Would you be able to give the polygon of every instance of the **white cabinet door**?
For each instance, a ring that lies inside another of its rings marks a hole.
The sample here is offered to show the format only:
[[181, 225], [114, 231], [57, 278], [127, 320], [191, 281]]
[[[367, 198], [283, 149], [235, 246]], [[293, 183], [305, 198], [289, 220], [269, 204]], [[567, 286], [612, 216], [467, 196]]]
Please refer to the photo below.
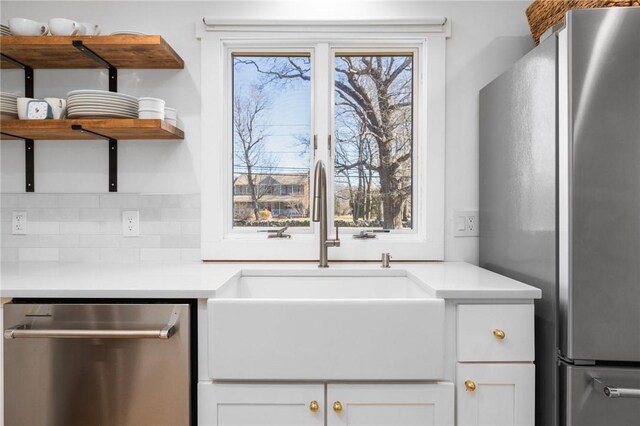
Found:
[[457, 377], [456, 381], [457, 393], [457, 422], [459, 426], [526, 426], [534, 424], [534, 414], [535, 368], [533, 364], [472, 364], [458, 363], [457, 368]]
[[435, 384], [328, 384], [327, 389], [327, 426], [347, 425], [352, 426], [423, 426], [431, 425], [446, 426], [454, 424], [454, 387], [452, 383], [439, 383]]
[[275, 384], [199, 383], [198, 388], [198, 425], [203, 426], [324, 426], [324, 384]]

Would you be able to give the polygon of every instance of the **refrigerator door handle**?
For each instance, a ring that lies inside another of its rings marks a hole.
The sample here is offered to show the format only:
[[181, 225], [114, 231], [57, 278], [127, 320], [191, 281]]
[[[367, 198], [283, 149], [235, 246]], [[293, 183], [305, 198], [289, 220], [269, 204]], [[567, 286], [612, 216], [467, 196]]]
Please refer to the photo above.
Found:
[[628, 388], [623, 388], [605, 385], [601, 380], [597, 378], [592, 378], [592, 384], [593, 388], [607, 397], [612, 398], [640, 398], [640, 389]]

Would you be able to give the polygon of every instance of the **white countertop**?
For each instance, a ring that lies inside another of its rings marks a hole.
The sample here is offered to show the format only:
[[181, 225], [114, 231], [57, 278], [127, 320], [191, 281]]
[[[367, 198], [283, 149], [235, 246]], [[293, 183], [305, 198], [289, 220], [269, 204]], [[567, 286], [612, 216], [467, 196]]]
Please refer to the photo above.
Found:
[[[282, 270], [319, 271], [315, 263], [174, 263], [139, 263], [133, 264], [38, 262], [5, 262], [0, 265], [0, 297], [51, 298], [212, 298], [218, 288], [241, 270]], [[434, 297], [456, 299], [536, 299], [541, 297], [541, 291], [536, 288], [467, 263], [457, 262], [434, 262], [430, 263], [400, 263], [392, 264], [393, 269], [408, 271], [426, 283], [430, 288]], [[334, 263], [330, 266], [332, 270], [380, 270], [379, 263]]]

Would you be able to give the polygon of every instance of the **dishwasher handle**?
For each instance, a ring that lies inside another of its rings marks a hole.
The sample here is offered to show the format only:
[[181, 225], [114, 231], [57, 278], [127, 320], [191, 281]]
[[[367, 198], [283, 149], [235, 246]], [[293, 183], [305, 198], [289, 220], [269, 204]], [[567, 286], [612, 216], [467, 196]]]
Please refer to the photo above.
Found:
[[75, 329], [29, 329], [24, 323], [5, 330], [4, 335], [5, 339], [28, 338], [55, 338], [88, 339], [98, 338], [119, 339], [170, 339], [175, 333], [175, 325], [169, 324], [165, 327], [159, 330], [109, 330]]
[[640, 398], [640, 389], [628, 388], [623, 388], [605, 385], [601, 380], [597, 378], [592, 378], [592, 385], [594, 389], [602, 393], [606, 396], [610, 398]]

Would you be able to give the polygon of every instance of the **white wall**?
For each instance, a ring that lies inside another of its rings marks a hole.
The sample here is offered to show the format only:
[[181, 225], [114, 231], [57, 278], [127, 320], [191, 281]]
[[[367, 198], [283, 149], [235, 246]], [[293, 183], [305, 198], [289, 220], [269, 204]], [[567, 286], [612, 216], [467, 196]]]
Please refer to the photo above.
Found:
[[[168, 105], [176, 107], [185, 123], [186, 141], [121, 141], [119, 147], [119, 188], [122, 193], [195, 193], [200, 189], [200, 145], [207, 142], [200, 139], [200, 96], [200, 65], [199, 41], [195, 37], [195, 22], [205, 16], [239, 17], [249, 14], [267, 18], [403, 17], [445, 15], [452, 21], [452, 35], [447, 44], [446, 205], [446, 259], [477, 262], [477, 238], [452, 238], [451, 221], [452, 211], [478, 209], [478, 91], [532, 47], [525, 15], [527, 1], [453, 1], [443, 2], [421, 1], [317, 1], [277, 2], [209, 1], [125, 2], [89, 1], [67, 2], [3, 1], [0, 6], [1, 21], [6, 24], [9, 17], [25, 17], [45, 21], [53, 17], [67, 17], [81, 21], [100, 23], [105, 34], [122, 29], [161, 34], [185, 60], [185, 70], [120, 70], [119, 75], [119, 91], [138, 96], [154, 96], [166, 99]], [[107, 187], [107, 167], [106, 144], [99, 141], [36, 141], [36, 188], [37, 192], [72, 193], [104, 193]], [[106, 72], [97, 70], [36, 70], [35, 75], [35, 96], [64, 96], [70, 90], [81, 88], [106, 88]], [[24, 158], [22, 142], [4, 142], [0, 145], [1, 189], [3, 193], [21, 192], [24, 184]], [[3, 91], [14, 91], [23, 87], [22, 71], [2, 72], [1, 87]]]

